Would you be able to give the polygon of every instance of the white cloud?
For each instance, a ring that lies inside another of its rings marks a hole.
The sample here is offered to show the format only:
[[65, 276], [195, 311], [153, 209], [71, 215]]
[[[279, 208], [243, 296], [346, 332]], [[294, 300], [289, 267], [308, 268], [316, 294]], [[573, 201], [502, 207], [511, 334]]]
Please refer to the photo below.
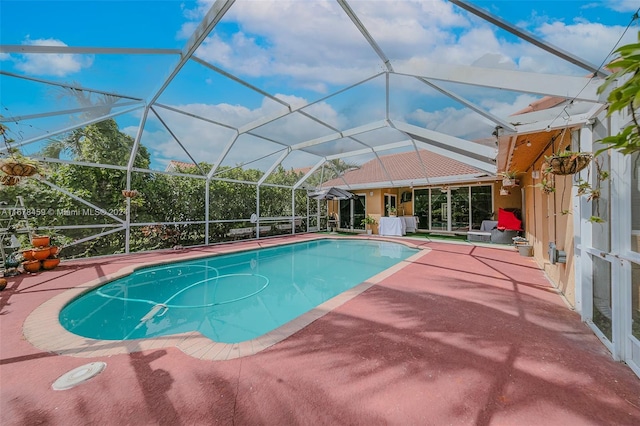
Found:
[[[581, 22], [569, 25], [559, 22], [547, 24], [543, 24], [538, 30], [544, 38], [552, 44], [562, 48], [577, 56], [588, 60], [595, 65], [599, 65], [607, 59], [607, 55], [613, 50], [624, 31], [625, 28], [621, 26], [608, 26], [598, 23], [585, 23]], [[628, 31], [625, 35], [620, 44], [628, 44], [636, 41], [637, 34], [632, 31]]]
[[471, 140], [483, 138], [487, 137], [496, 125], [480, 115], [469, 110], [448, 107], [438, 111], [430, 112], [419, 109], [410, 115], [410, 118], [422, 124], [425, 128], [461, 138]]
[[[268, 1], [253, 1], [235, 3], [215, 30], [197, 50], [198, 56], [267, 90], [280, 91], [280, 97], [295, 106], [307, 101], [300, 96], [286, 95], [302, 88], [320, 93], [328, 92], [336, 85], [349, 85], [384, 70], [381, 60], [336, 2], [326, 1], [300, 2]], [[482, 67], [577, 75], [585, 75], [587, 71], [565, 61], [527, 42], [519, 40], [490, 24], [469, 16], [445, 0], [434, 0], [427, 2], [397, 1], [350, 2], [351, 6], [397, 70], [416, 70], [434, 63], [464, 64]], [[574, 19], [571, 23], [557, 22], [533, 11], [530, 19], [523, 23], [527, 29], [552, 44], [598, 66], [613, 48], [624, 28]], [[466, 138], [486, 137], [494, 123], [467, 109], [446, 108], [430, 112], [426, 106], [411, 113], [408, 117], [432, 129]], [[255, 132], [267, 134], [277, 140], [301, 140], [315, 138], [324, 133], [297, 116], [258, 128]], [[260, 108], [251, 109], [230, 105], [184, 105], [185, 109], [211, 115], [224, 122], [240, 125], [266, 113], [267, 103]], [[505, 118], [536, 100], [536, 96], [496, 91], [476, 102], [497, 116]], [[345, 114], [361, 114], [361, 105], [344, 112], [323, 102], [308, 109], [336, 128], [348, 127], [354, 118]], [[186, 12], [186, 16], [202, 18], [212, 3], [199, 0], [196, 8]], [[197, 155], [206, 155], [206, 151], [196, 142], [198, 126], [184, 125], [185, 134], [193, 135]], [[195, 24], [188, 21], [176, 36], [187, 39], [193, 32]], [[456, 91], [463, 96], [472, 93], [473, 89], [457, 87]], [[630, 31], [623, 43], [634, 41], [635, 35]], [[617, 8], [629, 8], [632, 2], [625, 2]], [[251, 151], [242, 153], [257, 156], [263, 152]], [[407, 115], [404, 111], [392, 111], [392, 115]], [[224, 32], [230, 28], [238, 28], [232, 35]], [[225, 146], [220, 142], [211, 142], [217, 147]], [[242, 154], [233, 150], [231, 156]], [[374, 89], [384, 91], [383, 86]]]
[[[15, 67], [29, 75], [49, 75], [63, 77], [77, 72], [92, 65], [94, 59], [93, 55], [63, 54], [23, 54], [17, 56], [15, 60]], [[52, 39], [40, 39], [32, 40], [28, 39], [22, 44], [40, 46], [68, 46], [60, 40]]]
[[315, 1], [302, 3], [290, 2], [236, 2], [225, 18], [225, 22], [229, 20], [238, 22], [239, 31], [229, 36], [220, 32], [210, 35], [198, 50], [197, 55], [228, 70], [246, 77], [285, 77], [290, 85], [326, 93], [329, 84], [352, 84], [380, 70], [381, 61], [337, 4], [332, 2]]
[[[198, 55], [246, 78], [265, 78], [286, 76], [291, 87], [297, 86], [324, 93], [333, 85], [349, 84], [383, 70], [381, 61], [337, 3], [325, 1], [303, 2], [236, 2], [222, 22], [236, 22], [240, 30], [232, 36], [226, 36], [221, 33], [212, 34], [199, 50]], [[427, 2], [399, 1], [354, 2], [351, 7], [394, 65], [401, 65], [413, 61], [426, 61], [539, 71], [578, 74], [584, 71], [528, 43], [507, 38], [494, 26], [475, 18], [471, 22], [466, 14], [447, 1], [434, 0]], [[549, 22], [549, 18], [533, 11], [530, 19], [523, 23], [532, 31], [551, 43], [597, 65], [606, 57], [622, 32], [622, 27], [609, 26], [578, 20], [571, 24]], [[212, 2], [200, 1], [192, 14], [203, 15]], [[623, 2], [616, 9], [629, 9], [636, 0]], [[627, 41], [633, 41], [634, 35], [630, 33]]]
[[[186, 115], [169, 112], [159, 109], [161, 117], [195, 160], [215, 163], [226, 145], [233, 139], [234, 131]], [[195, 115], [230, 124], [238, 127], [254, 121], [263, 116], [269, 116], [284, 110], [271, 101], [265, 99], [262, 105], [254, 110], [239, 105], [221, 104], [216, 105], [196, 104], [173, 105], [173, 107]], [[190, 162], [189, 157], [182, 148], [154, 117], [150, 117], [142, 138], [142, 143], [151, 151], [155, 166], [163, 169], [170, 160]], [[311, 139], [317, 136], [317, 124], [298, 114], [286, 118], [284, 123], [274, 123], [254, 129], [255, 134], [261, 134], [278, 141], [292, 142]], [[241, 135], [222, 164], [229, 165], [243, 164], [252, 161], [286, 147], [249, 135]], [[340, 125], [342, 118], [326, 103], [319, 103], [309, 107], [309, 112], [332, 125]], [[305, 99], [290, 96], [278, 95], [282, 99], [294, 106], [308, 103]], [[273, 163], [278, 156], [272, 156], [261, 163], [251, 163], [251, 167], [267, 167]], [[136, 127], [122, 129], [127, 134], [135, 137]], [[294, 164], [293, 167], [306, 166], [309, 164]]]
[[613, 10], [619, 12], [636, 12], [640, 6], [637, 0], [606, 0], [606, 4]]
[[183, 23], [180, 29], [176, 35], [176, 38], [180, 40], [181, 39], [189, 39], [196, 29], [198, 25], [198, 22], [192, 21], [191, 22], [187, 22]]
[[503, 102], [490, 99], [485, 100], [482, 104], [483, 107], [492, 114], [509, 121], [509, 116], [527, 107], [532, 103], [540, 99], [539, 97], [527, 94], [518, 95], [513, 102]]
[[512, 70], [516, 68], [516, 64], [514, 63], [512, 59], [503, 54], [495, 53], [486, 53], [471, 64], [473, 66], [488, 68], [495, 68]]

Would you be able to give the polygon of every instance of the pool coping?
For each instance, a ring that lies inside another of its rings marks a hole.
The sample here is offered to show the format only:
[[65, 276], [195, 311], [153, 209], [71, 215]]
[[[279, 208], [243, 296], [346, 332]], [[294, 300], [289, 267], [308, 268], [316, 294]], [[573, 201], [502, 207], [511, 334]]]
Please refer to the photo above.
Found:
[[346, 291], [324, 302], [316, 307], [273, 330], [255, 339], [233, 344], [216, 342], [196, 331], [166, 336], [122, 341], [92, 339], [76, 335], [66, 330], [58, 320], [59, 313], [71, 300], [93, 289], [116, 279], [127, 275], [141, 268], [226, 254], [320, 239], [364, 239], [360, 237], [319, 236], [311, 239], [287, 241], [257, 241], [253, 244], [245, 244], [240, 247], [226, 246], [212, 247], [214, 251], [206, 253], [194, 253], [175, 259], [150, 261], [126, 266], [115, 272], [77, 286], [53, 297], [38, 307], [28, 315], [23, 326], [24, 337], [34, 346], [44, 351], [77, 357], [99, 357], [125, 354], [147, 350], [174, 347], [197, 359], [214, 361], [234, 359], [255, 354], [285, 339], [390, 276], [429, 253], [431, 249], [406, 241], [385, 239], [367, 236], [366, 240], [393, 242], [420, 250], [417, 253]]

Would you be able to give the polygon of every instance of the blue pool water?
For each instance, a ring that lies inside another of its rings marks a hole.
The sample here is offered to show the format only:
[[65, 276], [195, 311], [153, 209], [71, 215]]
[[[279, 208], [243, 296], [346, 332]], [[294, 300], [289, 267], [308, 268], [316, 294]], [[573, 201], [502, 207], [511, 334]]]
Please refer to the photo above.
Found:
[[226, 343], [236, 343], [256, 338], [280, 326], [414, 254], [416, 250], [397, 243], [357, 240], [318, 240], [144, 268], [91, 291], [70, 302], [60, 313], [60, 322], [68, 331], [84, 337], [107, 340], [125, 340], [160, 336], [197, 331], [215, 341]]

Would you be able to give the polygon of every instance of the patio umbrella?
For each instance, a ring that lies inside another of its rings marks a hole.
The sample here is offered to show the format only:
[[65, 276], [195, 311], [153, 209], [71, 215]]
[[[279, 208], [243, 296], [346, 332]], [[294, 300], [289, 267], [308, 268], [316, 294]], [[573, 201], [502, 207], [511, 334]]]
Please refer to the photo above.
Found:
[[309, 197], [313, 199], [322, 200], [340, 200], [355, 199], [359, 197], [357, 195], [345, 190], [335, 187], [326, 188], [317, 190], [309, 193]]

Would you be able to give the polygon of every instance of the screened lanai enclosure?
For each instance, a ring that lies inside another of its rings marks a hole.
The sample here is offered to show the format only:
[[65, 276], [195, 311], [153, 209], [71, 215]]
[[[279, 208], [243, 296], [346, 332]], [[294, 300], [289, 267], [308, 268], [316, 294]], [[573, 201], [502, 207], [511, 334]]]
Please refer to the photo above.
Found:
[[[548, 95], [587, 104], [586, 113], [604, 109], [603, 95], [596, 92], [607, 72], [602, 67], [617, 42], [635, 37], [625, 31], [627, 13], [604, 36], [593, 28], [553, 18], [555, 8], [574, 17], [586, 12], [581, 2], [538, 2], [548, 8], [548, 25], [532, 25], [530, 13], [511, 2], [451, 1], [217, 1], [48, 2], [2, 1], [0, 70], [4, 158], [20, 155], [37, 162], [38, 173], [32, 177], [2, 178], [2, 231], [23, 238], [30, 232], [53, 233], [64, 248], [64, 258], [192, 246], [326, 229], [326, 202], [308, 196], [349, 169], [389, 153], [428, 151], [441, 154], [493, 175], [499, 171], [498, 140], [516, 135], [520, 124], [509, 115]], [[568, 125], [572, 103], [547, 124], [550, 129]], [[383, 169], [381, 179], [389, 189], [398, 186]], [[425, 166], [413, 184], [429, 184]], [[574, 43], [576, 36], [593, 42], [583, 49]], [[476, 141], [495, 138], [495, 148]]]

